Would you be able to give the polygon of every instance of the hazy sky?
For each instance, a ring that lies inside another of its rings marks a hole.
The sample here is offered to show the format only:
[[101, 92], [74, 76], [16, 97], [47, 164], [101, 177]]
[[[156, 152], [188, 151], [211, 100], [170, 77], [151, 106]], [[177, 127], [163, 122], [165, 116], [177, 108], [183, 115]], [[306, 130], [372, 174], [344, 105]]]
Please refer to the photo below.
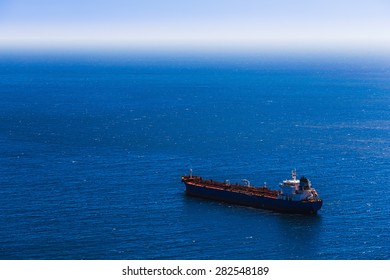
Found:
[[90, 47], [105, 48], [118, 47], [141, 48], [201, 48], [264, 49], [291, 50], [295, 49], [308, 50], [312, 49], [331, 50], [335, 49], [385, 51], [390, 49], [390, 0], [363, 0], [359, 1], [327, 0], [322, 1], [312, 0], [198, 0], [194, 1], [184, 0], [56, 0], [0, 0], [0, 48], [79, 47]]

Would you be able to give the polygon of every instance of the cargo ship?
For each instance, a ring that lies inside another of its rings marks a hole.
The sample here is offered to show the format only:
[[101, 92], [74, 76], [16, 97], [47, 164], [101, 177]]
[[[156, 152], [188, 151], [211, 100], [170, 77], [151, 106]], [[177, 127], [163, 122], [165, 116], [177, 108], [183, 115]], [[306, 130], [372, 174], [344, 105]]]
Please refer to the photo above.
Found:
[[248, 180], [243, 179], [244, 184], [232, 184], [227, 180], [224, 182], [218, 182], [210, 179], [206, 180], [199, 176], [194, 176], [191, 169], [189, 175], [181, 176], [181, 180], [186, 185], [185, 193], [190, 196], [194, 196], [236, 204], [280, 212], [303, 214], [315, 214], [322, 208], [322, 200], [318, 195], [316, 191], [312, 186], [310, 180], [303, 176], [298, 181], [295, 168], [292, 172], [292, 178], [284, 180], [279, 186], [279, 190], [274, 190], [267, 187], [265, 183], [259, 187], [252, 186]]

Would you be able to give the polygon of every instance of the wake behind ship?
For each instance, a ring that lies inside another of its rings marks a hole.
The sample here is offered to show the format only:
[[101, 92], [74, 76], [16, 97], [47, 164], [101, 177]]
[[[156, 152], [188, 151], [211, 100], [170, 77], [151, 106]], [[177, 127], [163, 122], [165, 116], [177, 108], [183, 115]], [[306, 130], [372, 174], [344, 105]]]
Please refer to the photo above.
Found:
[[235, 204], [248, 206], [281, 212], [308, 214], [315, 214], [322, 206], [322, 200], [318, 195], [316, 191], [312, 186], [310, 180], [303, 176], [297, 181], [295, 169], [292, 172], [292, 178], [285, 180], [279, 184], [279, 190], [274, 190], [270, 189], [264, 185], [260, 187], [251, 186], [249, 180], [243, 180], [247, 185], [237, 184], [232, 184], [228, 181], [223, 182], [219, 182], [211, 180], [205, 180], [201, 177], [192, 175], [192, 170], [190, 170], [190, 175], [181, 176], [182, 181], [186, 187], [185, 191], [187, 195], [222, 201]]

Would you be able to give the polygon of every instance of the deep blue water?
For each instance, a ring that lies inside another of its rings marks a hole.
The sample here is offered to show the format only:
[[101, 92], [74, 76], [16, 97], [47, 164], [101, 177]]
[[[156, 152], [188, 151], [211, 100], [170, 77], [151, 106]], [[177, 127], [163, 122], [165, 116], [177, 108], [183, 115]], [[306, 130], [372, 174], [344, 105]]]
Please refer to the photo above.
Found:
[[[0, 65], [0, 259], [390, 259], [390, 63], [386, 60], [323, 58], [319, 57], [288, 59], [238, 57], [166, 57], [129, 55], [115, 58], [92, 56], [33, 57], [1, 56]], [[238, 181], [246, 177], [256, 186], [265, 182], [274, 189], [281, 180], [288, 178], [294, 166], [300, 175], [308, 176], [324, 201], [323, 207], [316, 216], [289, 215], [187, 197], [179, 178], [191, 168], [195, 173], [209, 179]]]

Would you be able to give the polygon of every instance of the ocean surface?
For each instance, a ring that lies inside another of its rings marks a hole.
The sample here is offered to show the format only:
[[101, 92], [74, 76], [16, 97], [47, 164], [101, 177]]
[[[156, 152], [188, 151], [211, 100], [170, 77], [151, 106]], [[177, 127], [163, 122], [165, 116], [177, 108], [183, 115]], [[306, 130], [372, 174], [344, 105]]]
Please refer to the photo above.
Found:
[[[0, 259], [390, 259], [390, 60], [359, 57], [331, 57], [221, 56], [127, 55], [111, 56], [90, 55], [34, 56], [1, 55], [0, 64]], [[254, 185], [266, 184], [277, 190], [279, 182], [290, 177], [293, 168], [310, 179], [324, 201], [322, 209], [314, 216], [284, 214], [184, 196], [180, 175], [189, 173], [190, 168], [201, 177], [238, 182], [245, 177]]]

